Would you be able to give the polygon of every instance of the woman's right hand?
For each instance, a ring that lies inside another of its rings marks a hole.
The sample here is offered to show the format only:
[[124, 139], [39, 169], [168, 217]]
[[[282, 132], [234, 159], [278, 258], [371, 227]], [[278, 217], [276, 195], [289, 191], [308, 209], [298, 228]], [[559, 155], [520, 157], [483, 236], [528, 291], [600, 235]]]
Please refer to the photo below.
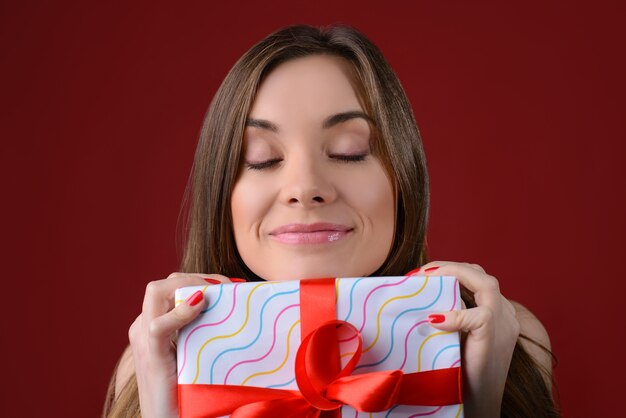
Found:
[[163, 418], [178, 417], [176, 352], [171, 339], [176, 331], [196, 318], [206, 305], [203, 295], [196, 292], [184, 302], [174, 308], [174, 291], [178, 288], [188, 286], [214, 284], [231, 282], [226, 276], [211, 274], [173, 273], [165, 279], [151, 282], [147, 285], [141, 313], [129, 328], [129, 337], [138, 387], [141, 412], [142, 418]]

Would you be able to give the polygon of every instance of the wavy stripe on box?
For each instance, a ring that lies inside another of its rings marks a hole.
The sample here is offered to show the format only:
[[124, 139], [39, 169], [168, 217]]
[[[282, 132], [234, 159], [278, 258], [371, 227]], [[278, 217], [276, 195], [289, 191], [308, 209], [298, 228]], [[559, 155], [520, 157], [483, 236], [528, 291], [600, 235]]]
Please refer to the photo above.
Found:
[[[391, 283], [386, 283], [378, 286], [369, 291], [367, 295], [363, 304], [363, 321], [359, 330], [359, 333], [362, 333], [365, 326], [367, 322], [367, 304], [370, 297], [377, 291], [384, 288], [388, 287], [392, 287], [399, 286], [407, 281], [410, 276], [405, 276], [397, 282]], [[351, 340], [356, 338], [356, 334], [347, 339], [340, 339], [338, 343], [344, 343]], [[356, 280], [351, 289], [350, 296], [350, 303], [352, 303], [352, 294], [356, 285], [356, 282], [361, 281], [360, 280]]]
[[411, 415], [407, 418], [413, 418], [418, 417], [431, 415], [439, 411], [444, 407], [442, 406], [441, 406], [429, 412], [423, 413], [419, 413]]
[[[178, 377], [180, 377], [186, 365], [187, 355], [187, 350], [188, 342], [191, 337], [193, 333], [202, 328], [209, 327], [221, 324], [228, 320], [233, 313], [236, 305], [236, 296], [238, 284], [235, 284], [233, 291], [233, 300], [231, 308], [228, 314], [221, 320], [213, 323], [203, 324], [196, 327], [190, 330], [185, 339], [183, 350], [183, 361], [181, 366], [179, 370]], [[220, 294], [218, 299], [211, 309], [216, 306], [220, 299], [222, 294], [222, 285], [220, 285]], [[209, 287], [207, 286], [203, 288], [203, 293]]]
[[394, 340], [394, 332], [396, 324], [399, 318], [406, 314], [410, 312], [416, 312], [421, 311], [427, 309], [431, 307], [438, 301], [441, 296], [443, 288], [443, 279], [444, 278], [440, 277], [439, 284], [439, 291], [436, 298], [430, 303], [424, 306], [416, 308], [409, 309], [403, 311], [395, 317], [392, 323], [390, 335], [390, 347], [388, 352], [382, 359], [378, 361], [357, 366], [354, 370], [364, 369], [362, 368], [377, 366], [384, 362], [392, 353], [395, 341]]
[[[276, 345], [277, 327], [278, 322], [283, 313], [290, 309], [292, 309], [301, 306], [298, 304], [292, 304], [282, 309], [275, 318], [272, 331], [272, 342], [268, 351], [263, 355], [254, 359], [244, 360], [236, 363], [229, 369], [225, 375], [223, 383], [224, 385], [228, 384], [228, 378], [234, 369], [240, 365], [245, 364], [258, 362], [268, 357], [271, 353]], [[261, 314], [259, 331], [255, 339], [249, 344], [245, 346], [233, 348], [224, 351], [219, 354], [214, 361], [211, 367], [211, 376], [213, 372], [213, 365], [217, 362], [218, 358], [227, 353], [233, 351], [238, 351], [252, 346], [258, 339], [262, 332], [263, 327], [262, 320], [265, 303], [264, 305]], [[272, 297], [278, 296], [280, 294], [277, 294]], [[267, 302], [269, 302], [269, 298]]]
[[207, 345], [213, 341], [220, 339], [224, 339], [231, 338], [236, 335], [240, 333], [245, 327], [249, 319], [249, 314], [250, 300], [252, 296], [256, 290], [263, 286], [270, 284], [268, 283], [261, 283], [253, 287], [246, 301], [246, 309], [245, 318], [244, 322], [238, 330], [231, 334], [225, 335], [221, 335], [213, 337], [203, 343], [199, 349], [197, 354], [196, 361], [196, 371], [195, 376], [192, 383], [196, 383], [199, 377], [200, 369], [200, 359], [202, 352]]
[[[350, 291], [349, 302], [349, 307], [348, 312], [344, 320], [344, 321], [349, 322], [349, 319], [352, 312], [353, 306], [353, 296], [354, 290], [356, 286], [360, 281], [364, 280], [364, 278], [360, 278], [356, 280], [355, 280], [351, 287]], [[337, 300], [339, 300], [339, 280], [336, 281], [337, 285]]]
[[459, 348], [460, 350], [460, 345], [458, 344], [453, 344], [446, 346], [439, 350], [435, 356], [434, 356], [431, 367], [431, 370], [435, 370], [436, 361], [443, 352], [449, 349], [455, 348]]
[[257, 376], [274, 374], [283, 368], [290, 356], [290, 344], [292, 333], [296, 326], [300, 325], [300, 320], [297, 320], [290, 328], [287, 337], [286, 352], [284, 358], [280, 364], [276, 368], [266, 371], [256, 372], [245, 378], [241, 384], [243, 387], [250, 380]]
[[440, 336], [456, 334], [458, 332], [450, 332], [442, 331], [430, 335], [425, 338], [422, 342], [419, 348], [418, 353], [418, 359], [417, 357], [418, 366], [416, 371], [418, 372], [422, 371], [421, 368], [421, 360], [422, 356], [421, 355], [423, 348], [427, 342], [433, 338]]
[[369, 351], [374, 347], [380, 336], [380, 319], [383, 311], [386, 306], [393, 301], [412, 298], [420, 294], [424, 290], [428, 283], [428, 277], [427, 275], [423, 284], [416, 292], [406, 295], [402, 295], [390, 298], [383, 303], [379, 309], [377, 314], [376, 327], [376, 334], [374, 339], [371, 344], [367, 347], [363, 349], [362, 353], [365, 353]]
[[[299, 293], [299, 289], [295, 289], [290, 291], [276, 293], [266, 300], [264, 302], [261, 308], [259, 318], [259, 329], [257, 334], [253, 340], [250, 343], [243, 346], [226, 349], [216, 355], [215, 356], [210, 368], [209, 381], [213, 385], [214, 375], [214, 369], [217, 362], [222, 356], [230, 352], [243, 350], [252, 346], [259, 338], [262, 332], [263, 326], [263, 314], [270, 301], [277, 297], [292, 294]], [[253, 289], [248, 297], [246, 305], [246, 318], [244, 323], [240, 329], [236, 332], [222, 338], [231, 338], [240, 333], [244, 328], [248, 321], [250, 300], [253, 293], [258, 287], [258, 286]], [[213, 340], [223, 337], [221, 336], [212, 337]]]
[[291, 385], [295, 382], [295, 376], [294, 378], [287, 382], [267, 386], [267, 388], [278, 388], [285, 387]]
[[214, 302], [206, 309], [201, 311], [201, 314], [203, 314], [212, 310], [218, 305], [222, 297], [223, 293], [223, 284], [220, 284], [219, 287], [219, 292], [218, 296]]
[[[352, 408], [344, 406], [342, 410], [342, 416], [347, 415], [347, 413], [354, 412], [354, 418], [363, 418], [367, 417], [372, 418], [401, 418], [430, 416], [436, 413], [443, 418], [445, 417], [454, 418], [459, 418], [463, 409], [463, 405], [454, 405], [434, 407], [422, 407], [423, 411], [408, 413], [402, 411], [403, 407], [402, 405], [397, 405], [386, 411], [377, 413], [365, 412], [361, 412], [357, 411]], [[443, 412], [446, 415], [439, 415]]]
[[457, 306], [457, 295], [458, 283], [458, 279], [455, 279], [455, 281], [453, 287], [453, 301], [452, 305], [449, 310], [450, 311], [454, 310]]
[[[422, 412], [408, 414], [402, 412], [402, 405], [396, 405], [385, 413], [380, 413], [370, 414], [369, 417], [374, 417], [397, 418], [401, 417], [405, 418], [422, 417], [430, 416], [436, 413], [440, 413], [436, 416], [441, 417], [458, 418], [462, 411], [462, 405], [439, 406], [432, 409], [434, 407], [423, 407], [424, 411]], [[360, 417], [365, 416], [365, 414], [361, 413], [354, 417]]]
[[408, 356], [408, 344], [409, 336], [414, 329], [421, 325], [427, 324], [431, 323], [427, 320], [422, 320], [413, 325], [406, 334], [404, 344], [404, 354], [402, 363], [399, 368], [400, 369], [404, 369]]
[[371, 290], [366, 297], [363, 306], [363, 322], [360, 328], [359, 327], [359, 332], [362, 332], [365, 326], [367, 321], [366, 310], [369, 299], [375, 292], [381, 289], [388, 287], [393, 287], [398, 286], [402, 284], [408, 280], [412, 276], [406, 276], [399, 281], [395, 283], [388, 283], [380, 285]]

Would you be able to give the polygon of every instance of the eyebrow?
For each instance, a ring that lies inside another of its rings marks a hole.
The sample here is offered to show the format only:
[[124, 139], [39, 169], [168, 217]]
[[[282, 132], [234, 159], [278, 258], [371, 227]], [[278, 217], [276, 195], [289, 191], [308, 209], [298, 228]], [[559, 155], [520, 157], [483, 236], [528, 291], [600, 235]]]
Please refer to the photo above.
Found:
[[[346, 111], [329, 116], [323, 121], [322, 126], [323, 129], [328, 129], [340, 123], [342, 123], [355, 118], [361, 118], [373, 124], [372, 118], [362, 111]], [[267, 120], [248, 118], [246, 120], [245, 126], [254, 127], [267, 130], [276, 133], [280, 131], [277, 125]]]

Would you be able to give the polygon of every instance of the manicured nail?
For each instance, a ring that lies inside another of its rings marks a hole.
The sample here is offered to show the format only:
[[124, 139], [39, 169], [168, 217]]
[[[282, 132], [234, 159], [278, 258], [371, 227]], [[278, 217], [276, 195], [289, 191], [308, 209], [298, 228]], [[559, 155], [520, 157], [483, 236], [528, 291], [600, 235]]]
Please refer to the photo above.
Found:
[[434, 267], [431, 267], [424, 270], [425, 272], [429, 272], [437, 270], [440, 267], [438, 266]]
[[406, 276], [410, 276], [417, 275], [417, 274], [421, 269], [422, 268], [418, 268], [416, 269], [415, 269], [407, 273]]
[[428, 314], [428, 318], [430, 322], [431, 323], [441, 323], [445, 321], [445, 315], [439, 314], [430, 314], [429, 316]]
[[222, 282], [218, 280], [210, 278], [205, 278], [204, 280], [209, 283], [212, 284], [221, 284]]
[[230, 281], [234, 283], [238, 283], [247, 282], [247, 280], [240, 278], [230, 278]]
[[203, 294], [202, 291], [198, 290], [189, 297], [186, 301], [189, 306], [194, 306], [198, 304], [203, 298]]

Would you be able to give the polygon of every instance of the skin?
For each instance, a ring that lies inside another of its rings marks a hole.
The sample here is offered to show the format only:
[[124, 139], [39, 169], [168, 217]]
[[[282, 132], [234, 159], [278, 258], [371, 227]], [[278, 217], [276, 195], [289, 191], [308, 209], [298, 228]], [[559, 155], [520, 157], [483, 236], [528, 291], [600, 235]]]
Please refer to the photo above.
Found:
[[[352, 87], [345, 63], [338, 58], [325, 56], [311, 56], [282, 63], [262, 83], [250, 113], [251, 118], [268, 120], [279, 127], [278, 133], [254, 126], [247, 127], [244, 138], [244, 160], [231, 200], [235, 236], [238, 249], [245, 263], [260, 277], [275, 280], [287, 280], [306, 277], [353, 277], [371, 274], [384, 262], [392, 243], [394, 224], [394, 193], [392, 184], [376, 157], [370, 154], [369, 126], [362, 118], [355, 118], [326, 129], [320, 127], [325, 118], [338, 112], [362, 110]], [[498, 280], [476, 264], [435, 261], [422, 266], [418, 274], [453, 275], [476, 296], [477, 308], [442, 313], [446, 321], [432, 325], [440, 330], [467, 332], [463, 348], [465, 383], [465, 414], [469, 417], [497, 417], [514, 346], [521, 331], [549, 347], [548, 335], [537, 319], [521, 305], [509, 302], [499, 291]], [[205, 300], [194, 306], [184, 302], [174, 308], [173, 292], [179, 287], [206, 284], [205, 277], [229, 283], [229, 278], [218, 275], [173, 273], [168, 278], [148, 283], [141, 312], [129, 330], [130, 346], [122, 356], [116, 382], [116, 394], [135, 370], [138, 383], [142, 417], [178, 417], [176, 394], [176, 357], [170, 340], [176, 331], [193, 320], [205, 307]], [[270, 232], [285, 223], [338, 222], [351, 228], [341, 239], [315, 244], [286, 244], [273, 239]], [[365, 155], [359, 162], [339, 160], [336, 155]], [[550, 359], [535, 350], [532, 354], [550, 370]], [[249, 164], [260, 165], [261, 169], [250, 168]]]
[[[248, 125], [244, 134], [243, 165], [231, 197], [234, 233], [238, 250], [247, 266], [259, 276], [271, 280], [287, 280], [297, 278], [365, 276], [373, 273], [385, 260], [392, 243], [395, 217], [395, 206], [393, 186], [380, 161], [370, 152], [370, 128], [366, 119], [357, 117], [323, 128], [324, 119], [343, 112], [363, 110], [350, 83], [348, 65], [339, 58], [324, 56], [315, 56], [288, 62], [275, 69], [261, 84], [248, 118], [271, 121], [279, 131]], [[292, 224], [310, 224], [318, 222], [344, 225], [351, 230], [346, 234], [328, 234], [332, 240], [314, 244], [280, 243], [272, 233], [277, 227]]]

